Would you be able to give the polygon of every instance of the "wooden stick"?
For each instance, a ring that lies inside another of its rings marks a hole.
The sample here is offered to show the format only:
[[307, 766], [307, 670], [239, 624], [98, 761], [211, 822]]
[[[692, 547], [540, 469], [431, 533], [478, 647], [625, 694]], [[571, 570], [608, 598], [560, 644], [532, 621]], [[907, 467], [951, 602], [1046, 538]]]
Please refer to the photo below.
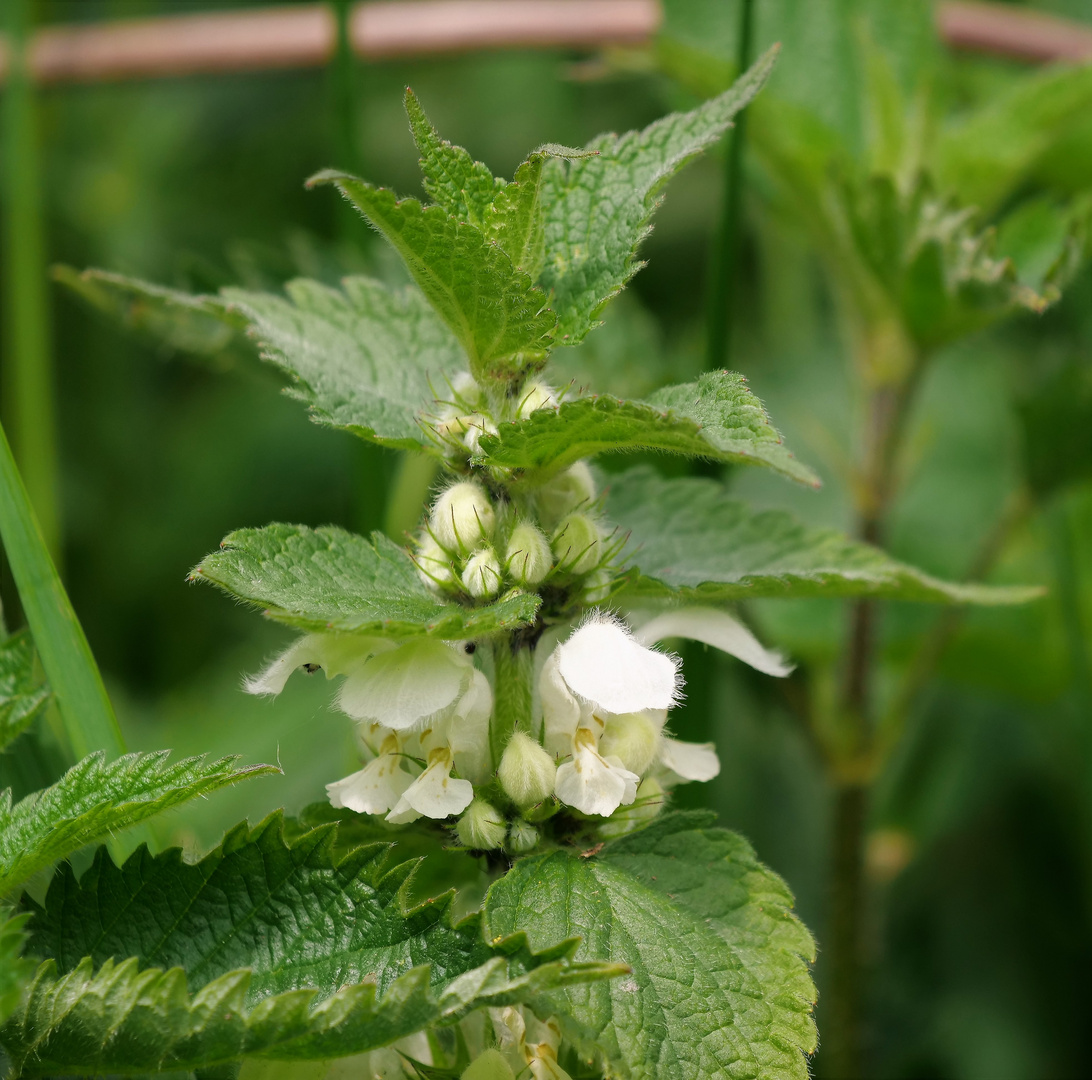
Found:
[[[334, 49], [335, 29], [329, 8], [318, 3], [90, 24], [45, 26], [32, 39], [30, 64], [34, 78], [42, 83], [77, 83], [325, 65]], [[350, 25], [354, 50], [363, 59], [389, 59], [504, 48], [564, 48], [593, 49], [612, 44], [645, 45], [656, 33], [662, 17], [659, 0], [367, 0], [356, 5]], [[1092, 61], [1092, 26], [998, 3], [948, 2], [937, 4], [938, 29], [943, 39], [955, 47], [1034, 61]], [[0, 81], [7, 69], [6, 44], [0, 39]]]

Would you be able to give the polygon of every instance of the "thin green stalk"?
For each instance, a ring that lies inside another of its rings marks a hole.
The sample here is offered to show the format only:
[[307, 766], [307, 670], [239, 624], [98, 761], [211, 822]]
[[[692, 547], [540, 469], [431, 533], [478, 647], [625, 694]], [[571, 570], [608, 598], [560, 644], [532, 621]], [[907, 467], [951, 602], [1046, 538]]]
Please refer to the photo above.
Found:
[[1073, 682], [1081, 699], [1092, 702], [1092, 666], [1089, 659], [1088, 636], [1081, 604], [1081, 583], [1075, 555], [1070, 516], [1064, 501], [1059, 499], [1048, 515], [1057, 591], [1070, 658]]
[[30, 629], [56, 702], [73, 753], [77, 759], [97, 750], [121, 754], [125, 749], [118, 724], [91, 650], [53, 563], [4, 432], [0, 424], [0, 535]]
[[[726, 366], [729, 362], [733, 324], [733, 303], [739, 263], [743, 152], [745, 144], [747, 109], [736, 116], [734, 128], [728, 132], [721, 216], [711, 255], [709, 281], [706, 367], [710, 370]], [[750, 66], [753, 50], [754, 0], [741, 0], [737, 50], [737, 71], [742, 73]]]
[[490, 744], [494, 765], [498, 764], [501, 756], [513, 733], [519, 729], [530, 734], [532, 729], [533, 671], [533, 651], [519, 634], [497, 639], [493, 647], [494, 669], [494, 708], [490, 728]]
[[5, 416], [11, 428], [15, 451], [49, 551], [58, 559], [60, 543], [55, 415], [48, 306], [46, 251], [34, 90], [26, 65], [26, 48], [31, 22], [31, 0], [6, 0], [9, 58], [8, 78], [3, 91], [3, 195], [4, 217], [3, 267], [6, 321], [3, 381]]

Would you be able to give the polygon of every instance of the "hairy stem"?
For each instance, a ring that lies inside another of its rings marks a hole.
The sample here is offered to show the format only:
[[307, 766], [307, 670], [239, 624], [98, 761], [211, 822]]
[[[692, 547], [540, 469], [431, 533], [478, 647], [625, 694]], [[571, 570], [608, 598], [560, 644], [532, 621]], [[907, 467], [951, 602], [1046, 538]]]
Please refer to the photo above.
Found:
[[533, 650], [517, 634], [496, 639], [493, 646], [494, 670], [494, 709], [490, 727], [490, 743], [494, 766], [498, 764], [503, 751], [514, 732], [518, 730], [532, 734]]

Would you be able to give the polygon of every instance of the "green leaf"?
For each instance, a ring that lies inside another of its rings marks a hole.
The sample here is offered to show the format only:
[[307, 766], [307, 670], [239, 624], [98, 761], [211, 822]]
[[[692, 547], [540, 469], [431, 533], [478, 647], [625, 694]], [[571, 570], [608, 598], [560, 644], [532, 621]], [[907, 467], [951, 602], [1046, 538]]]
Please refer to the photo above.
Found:
[[404, 102], [414, 140], [421, 155], [420, 164], [424, 178], [424, 186], [429, 197], [449, 215], [482, 229], [486, 227], [495, 195], [506, 186], [504, 181], [494, 177], [484, 164], [474, 160], [466, 150], [440, 138], [411, 89], [406, 88]]
[[334, 526], [315, 529], [275, 523], [262, 529], [237, 530], [224, 539], [220, 550], [209, 555], [190, 573], [190, 580], [208, 580], [239, 600], [263, 607], [270, 618], [302, 630], [352, 632], [406, 637], [424, 634], [454, 640], [518, 628], [533, 621], [539, 605], [538, 597], [515, 590], [484, 606], [470, 608], [442, 602], [424, 585], [410, 556], [386, 536], [374, 532], [370, 541]]
[[195, 757], [168, 763], [168, 750], [151, 753], [127, 755], [107, 764], [103, 753], [93, 754], [74, 765], [57, 783], [12, 805], [10, 789], [0, 793], [0, 896], [10, 893], [37, 872], [82, 847], [188, 801], [250, 777], [279, 773], [280, 769], [264, 764], [235, 769], [236, 757], [209, 762]]
[[49, 699], [49, 690], [36, 675], [34, 667], [35, 655], [32, 641], [28, 632], [23, 631], [0, 642], [0, 751], [31, 725], [44, 708]]
[[628, 1080], [727, 1080], [743, 1076], [769, 1080], [805, 1080], [808, 1074], [805, 1055], [815, 1050], [816, 1036], [810, 1012], [816, 996], [805, 962], [814, 959], [814, 942], [791, 912], [792, 896], [782, 881], [758, 862], [747, 842], [735, 834], [709, 827], [716, 816], [704, 813], [666, 814], [647, 829], [607, 845], [590, 858], [565, 850], [522, 860], [490, 889], [486, 904], [486, 935], [525, 931], [532, 943], [580, 930], [585, 936], [578, 955], [603, 956], [631, 965], [632, 975], [609, 984], [575, 988], [557, 996], [559, 1012], [579, 1047], [604, 1058], [608, 1074]]
[[124, 751], [124, 745], [118, 724], [89, 645], [51, 559], [5, 435], [0, 426], [0, 536], [41, 662], [58, 706], [72, 751], [79, 758], [95, 750]]
[[0, 1026], [18, 1005], [25, 985], [29, 982], [34, 971], [34, 965], [22, 956], [26, 938], [24, 927], [31, 915], [25, 913], [11, 918], [4, 909], [0, 908]]
[[224, 289], [223, 300], [235, 316], [244, 320], [250, 336], [258, 343], [262, 356], [288, 374], [293, 382], [287, 393], [308, 405], [313, 421], [347, 431], [385, 446], [410, 450], [433, 447], [422, 427], [421, 414], [448, 390], [450, 378], [467, 365], [458, 343], [416, 289], [392, 289], [368, 277], [346, 277], [339, 291], [306, 279], [286, 284], [287, 298], [235, 289]]
[[626, 595], [670, 598], [715, 603], [758, 597], [865, 596], [914, 601], [971, 603], [992, 605], [1022, 603], [1042, 595], [1041, 589], [946, 583], [894, 559], [875, 547], [849, 539], [834, 530], [809, 528], [784, 511], [756, 511], [728, 496], [723, 486], [712, 480], [690, 478], [664, 479], [649, 467], [640, 467], [610, 478], [605, 507], [608, 518], [630, 535], [633, 576]]
[[459, 221], [440, 206], [423, 207], [416, 199], [398, 200], [390, 190], [379, 189], [347, 174], [328, 171], [313, 176], [307, 184], [333, 183], [396, 248], [417, 284], [468, 353], [470, 372], [481, 381], [513, 381], [541, 367], [553, 342], [556, 317], [546, 305], [546, 296], [525, 273], [515, 269], [506, 253], [472, 224]]
[[724, 371], [705, 373], [697, 382], [668, 387], [651, 394], [645, 402], [625, 402], [609, 396], [586, 397], [562, 403], [557, 409], [540, 409], [524, 420], [500, 425], [497, 435], [482, 435], [478, 446], [485, 464], [526, 471], [534, 484], [580, 459], [607, 451], [651, 449], [738, 463], [763, 464], [795, 480], [819, 487], [818, 478], [787, 451], [758, 399], [748, 390], [744, 376]]
[[596, 316], [642, 266], [635, 259], [636, 250], [649, 231], [648, 221], [661, 200], [659, 195], [667, 181], [691, 159], [719, 139], [739, 111], [758, 93], [771, 71], [777, 52], [775, 45], [729, 90], [690, 112], [671, 114], [638, 131], [600, 136], [587, 147], [597, 155], [572, 161], [549, 160], [543, 168], [542, 191], [545, 237], [545, 259], [539, 282], [548, 291], [559, 318], [557, 341], [575, 345], [596, 325]]
[[[70, 869], [57, 878], [31, 924], [31, 948], [53, 958], [41, 968], [27, 1005], [0, 1034], [14, 1060], [32, 1074], [60, 1070], [79, 1073], [201, 1067], [248, 1055], [287, 1059], [321, 1059], [363, 1052], [430, 1025], [452, 1023], [477, 1006], [535, 1002], [551, 989], [620, 974], [618, 964], [570, 962], [577, 942], [568, 940], [533, 953], [520, 933], [486, 944], [478, 916], [451, 924], [452, 891], [413, 907], [406, 903], [414, 862], [388, 868], [391, 844], [372, 845], [333, 859], [336, 827], [326, 825], [285, 844], [278, 813], [251, 830], [244, 824], [231, 831], [220, 848], [195, 865], [186, 864], [177, 849], [153, 857], [142, 847], [119, 869], [103, 849], [78, 884]], [[186, 982], [204, 987], [190, 1003]]]

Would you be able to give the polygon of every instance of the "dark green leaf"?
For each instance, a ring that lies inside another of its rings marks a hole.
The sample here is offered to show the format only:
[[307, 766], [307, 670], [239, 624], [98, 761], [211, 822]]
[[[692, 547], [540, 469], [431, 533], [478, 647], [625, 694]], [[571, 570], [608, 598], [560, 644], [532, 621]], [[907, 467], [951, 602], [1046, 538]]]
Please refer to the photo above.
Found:
[[275, 766], [259, 765], [235, 769], [236, 757], [209, 762], [195, 757], [168, 763], [168, 751], [144, 754], [131, 754], [107, 764], [103, 753], [92, 754], [72, 767], [57, 783], [12, 805], [10, 789], [0, 793], [0, 896], [11, 892], [35, 873], [84, 846], [197, 797], [205, 795], [246, 778], [280, 772]]
[[1021, 603], [1041, 595], [1041, 589], [946, 583], [893, 559], [877, 548], [851, 540], [833, 530], [808, 528], [783, 510], [756, 511], [730, 497], [716, 481], [691, 478], [665, 479], [646, 466], [610, 478], [605, 510], [611, 520], [630, 535], [631, 565], [636, 572], [628, 595], [720, 602], [759, 597], [868, 596], [917, 601], [993, 604]]
[[24, 930], [29, 914], [10, 917], [8, 912], [0, 907], [0, 1026], [18, 1005], [25, 986], [30, 981], [35, 966], [23, 956], [26, 938]]
[[711, 826], [713, 814], [667, 814], [645, 830], [609, 844], [590, 858], [565, 850], [523, 860], [491, 888], [486, 905], [486, 935], [524, 930], [533, 943], [581, 928], [583, 955], [602, 955], [631, 965], [632, 975], [608, 984], [571, 989], [558, 996], [558, 1008], [580, 1048], [603, 1058], [609, 1074], [628, 1080], [724, 1080], [744, 1076], [765, 1080], [805, 1080], [808, 1074], [805, 1055], [815, 1050], [816, 1036], [810, 1012], [816, 996], [805, 962], [814, 959], [814, 942], [791, 912], [792, 897], [783, 882], [758, 862], [748, 844], [739, 836]]
[[726, 372], [710, 372], [694, 383], [671, 386], [653, 393], [645, 402], [629, 402], [606, 396], [580, 398], [562, 403], [557, 409], [540, 409], [524, 420], [500, 425], [497, 435], [483, 435], [479, 444], [485, 464], [525, 471], [535, 483], [587, 456], [610, 451], [652, 449], [731, 462], [766, 465], [793, 479], [816, 486], [820, 483], [812, 472], [794, 459], [771, 424], [760, 401], [750, 392], [742, 375]]
[[49, 691], [35, 671], [35, 655], [32, 641], [28, 632], [23, 631], [0, 642], [0, 751], [33, 723], [48, 701]]
[[600, 136], [587, 147], [597, 155], [569, 161], [553, 159], [545, 163], [541, 184], [545, 234], [545, 259], [539, 281], [548, 291], [559, 318], [557, 336], [559, 343], [576, 344], [595, 326], [598, 313], [641, 267], [634, 255], [649, 230], [649, 220], [660, 201], [660, 194], [667, 181], [692, 158], [717, 140], [730, 125], [733, 117], [756, 95], [769, 75], [778, 49], [771, 48], [731, 89], [690, 112], [671, 114], [641, 131]]
[[471, 372], [478, 380], [508, 382], [542, 366], [553, 341], [556, 317], [548, 307], [546, 297], [523, 272], [516, 270], [502, 248], [489, 242], [479, 228], [453, 217], [441, 206], [424, 207], [414, 199], [397, 200], [391, 191], [374, 187], [354, 177], [336, 172], [323, 172], [310, 179], [309, 184], [333, 183], [390, 242], [402, 257], [415, 281], [467, 352]]
[[426, 634], [453, 640], [517, 628], [533, 621], [539, 602], [537, 596], [513, 591], [482, 607], [470, 608], [442, 602], [424, 585], [410, 556], [383, 534], [375, 533], [370, 541], [335, 527], [319, 528], [274, 524], [261, 529], [238, 530], [225, 538], [220, 550], [211, 554], [191, 572], [190, 580], [208, 580], [236, 598], [264, 608], [271, 619], [300, 629], [319, 632], [328, 630], [404, 637]]

